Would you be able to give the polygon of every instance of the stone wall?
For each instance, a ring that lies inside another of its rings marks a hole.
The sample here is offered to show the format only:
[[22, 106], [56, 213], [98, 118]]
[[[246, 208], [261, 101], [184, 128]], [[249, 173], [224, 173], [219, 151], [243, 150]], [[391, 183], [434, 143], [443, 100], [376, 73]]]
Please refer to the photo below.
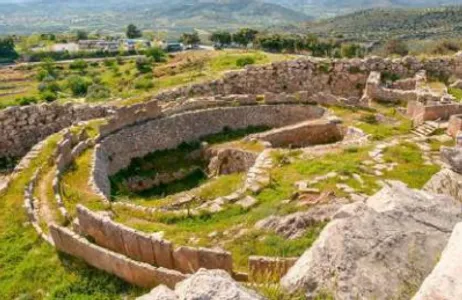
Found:
[[226, 127], [233, 129], [239, 129], [256, 126], [279, 127], [311, 119], [316, 119], [322, 117], [325, 111], [322, 107], [299, 105], [281, 105], [275, 106], [260, 105], [256, 106], [225, 107], [184, 113], [150, 121], [123, 129], [101, 140], [101, 146], [109, 162], [108, 167], [101, 164], [96, 169], [108, 169], [107, 173], [111, 175], [128, 166], [133, 158], [142, 157], [157, 150], [172, 149], [184, 142], [192, 142], [204, 136], [221, 132]]
[[341, 128], [337, 123], [326, 120], [316, 120], [312, 121], [308, 121], [280, 128], [257, 134], [250, 135], [247, 139], [260, 140], [270, 143], [274, 147], [305, 147], [315, 145], [331, 143], [339, 141], [343, 139], [343, 133]]
[[413, 121], [415, 126], [422, 124], [426, 121], [443, 120], [447, 120], [453, 115], [462, 114], [462, 105], [455, 103], [426, 105], [420, 102], [415, 101], [408, 103], [407, 114]]
[[233, 270], [233, 266], [231, 254], [225, 251], [202, 248], [184, 247], [179, 247], [175, 249], [172, 243], [166, 240], [160, 239], [156, 236], [143, 233], [112, 221], [109, 217], [95, 213], [80, 205], [77, 208], [79, 228], [81, 232], [93, 238], [96, 244], [110, 250], [124, 255], [132, 259], [165, 268], [174, 269], [186, 274], [195, 272], [201, 268], [212, 269], [222, 269], [232, 274]]
[[337, 60], [310, 58], [302, 58], [294, 61], [282, 62], [277, 62], [270, 65], [258, 66], [248, 66], [245, 70], [227, 72], [222, 79], [204, 83], [178, 88], [160, 93], [155, 98], [166, 101], [201, 95], [254, 94], [262, 94], [266, 92], [279, 93], [293, 93], [299, 91], [306, 91], [310, 96], [320, 92], [324, 92], [343, 97], [361, 97], [363, 89], [366, 83], [369, 73], [373, 71], [395, 74], [403, 78], [413, 77], [419, 70], [424, 70], [433, 75], [449, 75], [462, 76], [462, 58], [457, 56], [447, 56], [420, 60], [414, 57], [408, 57], [396, 59], [373, 57], [362, 59], [345, 59]]
[[43, 104], [20, 107], [11, 107], [0, 111], [0, 157], [19, 157], [25, 155], [30, 148], [48, 136], [70, 126], [76, 122], [88, 120], [107, 116], [111, 114], [111, 108], [102, 106], [75, 105], [71, 104], [62, 105], [56, 104]]
[[187, 278], [187, 276], [179, 272], [160, 267], [160, 268], [144, 263], [138, 262], [128, 258], [123, 255], [115, 253], [93, 244], [88, 241], [84, 238], [80, 236], [68, 229], [54, 225], [50, 225], [49, 229], [56, 248], [60, 251], [82, 259], [92, 266], [116, 276], [132, 284], [146, 288], [152, 288], [158, 285], [163, 284], [172, 288], [179, 282]]

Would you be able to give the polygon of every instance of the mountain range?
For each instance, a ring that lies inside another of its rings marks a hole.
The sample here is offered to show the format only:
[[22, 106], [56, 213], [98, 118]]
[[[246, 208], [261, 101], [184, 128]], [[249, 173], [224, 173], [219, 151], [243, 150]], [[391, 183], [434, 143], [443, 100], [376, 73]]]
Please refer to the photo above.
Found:
[[[462, 4], [462, 0], [413, 0], [409, 1], [399, 0], [223, 0], [140, 0], [134, 1], [112, 0], [0, 0], [0, 34], [26, 34], [36, 32], [59, 32], [74, 31], [78, 29], [92, 30], [102, 30], [106, 32], [120, 32], [128, 23], [135, 23], [138, 27], [177, 33], [197, 29], [207, 32], [218, 29], [233, 29], [246, 26], [261, 28], [272, 26], [283, 26], [289, 24], [295, 25], [309, 23], [316, 19], [327, 19], [331, 17], [370, 8], [411, 8], [434, 7]], [[329, 25], [322, 25], [329, 29]]]

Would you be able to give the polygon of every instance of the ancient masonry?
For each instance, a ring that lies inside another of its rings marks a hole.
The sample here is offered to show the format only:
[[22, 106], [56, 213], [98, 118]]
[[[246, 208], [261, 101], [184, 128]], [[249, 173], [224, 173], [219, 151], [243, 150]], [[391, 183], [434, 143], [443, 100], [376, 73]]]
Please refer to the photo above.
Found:
[[[300, 264], [309, 265], [312, 253], [300, 258], [283, 258], [249, 257], [249, 274], [234, 272], [231, 254], [220, 249], [197, 248], [186, 245], [177, 246], [155, 234], [147, 234], [115, 222], [107, 212], [95, 212], [82, 205], [77, 206], [76, 212], [68, 212], [60, 194], [60, 182], [62, 174], [85, 149], [93, 148], [92, 167], [89, 182], [105, 206], [127, 205], [127, 209], [163, 212], [134, 205], [110, 203], [110, 176], [127, 167], [134, 158], [142, 157], [157, 150], [172, 149], [184, 142], [194, 141], [201, 137], [220, 132], [223, 128], [242, 129], [251, 126], [267, 126], [275, 129], [246, 138], [263, 142], [269, 148], [250, 160], [245, 186], [230, 195], [210, 201], [200, 208], [214, 213], [221, 210], [225, 203], [235, 203], [247, 209], [258, 201], [248, 194], [257, 192], [270, 182], [269, 171], [273, 166], [270, 147], [303, 147], [328, 143], [341, 143], [347, 132], [336, 118], [328, 115], [326, 110], [319, 105], [367, 106], [370, 100], [390, 102], [403, 101], [408, 103], [407, 113], [416, 126], [430, 120], [450, 120], [449, 134], [456, 136], [461, 127], [462, 107], [445, 91], [434, 91], [427, 83], [430, 76], [462, 76], [462, 56], [452, 56], [421, 61], [412, 57], [397, 59], [372, 58], [348, 60], [303, 59], [264, 66], [249, 67], [244, 70], [226, 73], [222, 79], [163, 92], [149, 102], [121, 108], [96, 106], [44, 105], [10, 108], [0, 112], [0, 157], [24, 157], [16, 169], [13, 178], [28, 166], [41, 150], [45, 137], [58, 132], [63, 135], [50, 162], [56, 166], [53, 183], [54, 198], [66, 225], [49, 224], [49, 235], [38, 225], [34, 187], [41, 169], [36, 170], [24, 192], [24, 204], [30, 221], [40, 236], [59, 250], [82, 259], [90, 265], [115, 275], [133, 284], [148, 288], [163, 284], [171, 288], [201, 269], [222, 269], [239, 281], [262, 278], [269, 273], [283, 278], [283, 285], [291, 286], [291, 282], [304, 283], [293, 274]], [[440, 287], [449, 284], [446, 276], [455, 277], [457, 270], [448, 275], [446, 267], [460, 249], [460, 224], [456, 229], [438, 265], [425, 282], [415, 299], [431, 299], [445, 293]], [[446, 169], [432, 179], [425, 189], [446, 193], [460, 200], [460, 193], [454, 191], [454, 173], [460, 174], [462, 170]], [[84, 132], [72, 133], [67, 128], [79, 122], [106, 117], [106, 124], [100, 127], [98, 136], [94, 141]], [[369, 207], [361, 206], [338, 212], [336, 224], [348, 224], [348, 217], [360, 212], [364, 216], [375, 216], [382, 208], [372, 201]], [[453, 165], [462, 160], [459, 154], [447, 149], [446, 160]], [[404, 188], [395, 186], [390, 188], [406, 195], [413, 194]], [[386, 74], [392, 74], [402, 79], [386, 82]], [[422, 199], [429, 199], [428, 194], [419, 194]], [[334, 230], [336, 225], [329, 226], [329, 230]], [[179, 209], [177, 214], [187, 213]]]

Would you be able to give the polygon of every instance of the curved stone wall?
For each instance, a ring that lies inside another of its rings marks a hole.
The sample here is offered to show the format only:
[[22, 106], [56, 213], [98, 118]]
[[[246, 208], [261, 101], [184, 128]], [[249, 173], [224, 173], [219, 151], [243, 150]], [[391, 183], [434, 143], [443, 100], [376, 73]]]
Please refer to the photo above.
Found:
[[89, 120], [109, 116], [112, 112], [111, 107], [101, 106], [77, 105], [70, 104], [62, 105], [54, 104], [49, 104], [33, 105], [21, 107], [11, 107], [0, 111], [0, 157], [20, 157], [26, 154], [30, 148], [48, 136], [70, 126], [76, 122]]
[[226, 127], [233, 129], [240, 129], [255, 126], [279, 127], [296, 123], [306, 120], [321, 118], [324, 114], [325, 110], [321, 107], [305, 105], [280, 105], [276, 106], [266, 105], [254, 105], [256, 106], [224, 107], [183, 113], [149, 121], [122, 129], [108, 136], [100, 141], [100, 147], [96, 149], [93, 174], [97, 190], [108, 197], [110, 185], [107, 177], [128, 166], [133, 158], [142, 157], [157, 150], [172, 149], [184, 142], [192, 142], [204, 136], [221, 132]]

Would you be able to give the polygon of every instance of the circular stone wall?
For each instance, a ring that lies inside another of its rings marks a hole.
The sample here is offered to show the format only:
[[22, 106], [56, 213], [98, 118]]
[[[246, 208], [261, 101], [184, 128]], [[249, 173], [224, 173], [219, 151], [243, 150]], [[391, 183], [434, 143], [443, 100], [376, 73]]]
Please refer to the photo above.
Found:
[[254, 105], [256, 106], [225, 107], [189, 112], [153, 120], [127, 127], [103, 139], [95, 152], [93, 178], [96, 189], [108, 198], [110, 191], [109, 176], [128, 166], [133, 158], [142, 157], [155, 151], [175, 148], [184, 142], [191, 142], [208, 135], [219, 133], [226, 127], [234, 130], [255, 126], [280, 127], [297, 123], [302, 121], [321, 118], [326, 110], [318, 106], [302, 105]]

